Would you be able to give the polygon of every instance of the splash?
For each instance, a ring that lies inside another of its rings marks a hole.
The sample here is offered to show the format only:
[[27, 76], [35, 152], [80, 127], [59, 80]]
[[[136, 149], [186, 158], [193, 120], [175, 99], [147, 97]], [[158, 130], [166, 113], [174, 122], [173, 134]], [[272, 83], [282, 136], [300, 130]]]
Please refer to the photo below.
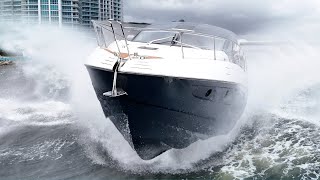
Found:
[[213, 173], [218, 179], [222, 179], [225, 177], [231, 177], [240, 179], [249, 178], [269, 178], [280, 179], [293, 177], [303, 179], [318, 179], [320, 176], [318, 169], [320, 168], [320, 161], [319, 140], [318, 138], [320, 130], [318, 126], [307, 123], [303, 120], [299, 119], [284, 119], [275, 115], [268, 114], [260, 120], [256, 122], [255, 126], [245, 129], [241, 134], [234, 146], [230, 147], [223, 158], [224, 166], [217, 172]]
[[[205, 141], [200, 141], [183, 150], [175, 150], [169, 151], [158, 157], [150, 161], [141, 160], [136, 153], [109, 120], [105, 118], [102, 112], [98, 101], [92, 88], [90, 80], [83, 64], [96, 43], [94, 39], [84, 41], [71, 31], [37, 27], [21, 31], [18, 30], [19, 35], [8, 36], [7, 39], [5, 46], [10, 48], [17, 47], [24, 50], [25, 54], [32, 58], [31, 64], [24, 65], [23, 72], [24, 76], [32, 77], [38, 86], [32, 92], [41, 98], [36, 105], [32, 99], [22, 104], [16, 99], [5, 103], [15, 106], [6, 110], [6, 118], [29, 123], [28, 119], [36, 119], [36, 115], [32, 115], [34, 109], [39, 109], [35, 114], [41, 114], [42, 109], [56, 109], [50, 113], [44, 112], [37, 117], [44, 117], [49, 121], [54, 119], [53, 114], [57, 113], [57, 118], [64, 119], [63, 117], [59, 117], [60, 111], [72, 111], [71, 115], [65, 119], [72, 119], [74, 115], [77, 120], [76, 126], [84, 131], [83, 135], [80, 141], [86, 147], [88, 155], [98, 164], [109, 164], [110, 158], [114, 165], [126, 171], [139, 172], [170, 172], [175, 173], [192, 169], [194, 164], [209, 157], [212, 153], [222, 151], [227, 143], [232, 141], [230, 135], [215, 137]], [[71, 96], [68, 102], [58, 98], [57, 94], [66, 88], [67, 86]], [[28, 113], [17, 114], [16, 109]], [[18, 117], [8, 117], [11, 113]], [[21, 106], [17, 108], [14, 101]], [[200, 151], [204, 146], [206, 150]], [[55, 34], [49, 37], [48, 34]]]
[[[307, 91], [308, 88], [320, 83], [317, 77], [320, 57], [318, 47], [296, 42], [288, 46], [276, 47], [251, 47], [246, 49], [249, 66], [249, 97], [248, 106], [245, 114], [233, 130], [228, 135], [213, 137], [203, 141], [199, 141], [182, 150], [173, 149], [149, 161], [141, 160], [111, 122], [104, 117], [101, 108], [94, 92], [88, 75], [83, 64], [95, 45], [95, 39], [87, 38], [88, 34], [65, 30], [46, 27], [16, 29], [15, 33], [6, 35], [5, 47], [22, 49], [24, 53], [33, 60], [22, 66], [24, 74], [35, 81], [37, 85], [31, 98], [21, 100], [15, 97], [0, 99], [1, 118], [28, 124], [48, 125], [58, 123], [69, 123], [83, 131], [78, 141], [84, 146], [87, 155], [97, 164], [115, 167], [125, 171], [136, 173], [170, 173], [174, 174], [196, 172], [205, 169], [209, 171], [221, 167], [217, 176], [228, 175], [239, 178], [252, 177], [256, 175], [265, 176], [268, 170], [283, 165], [282, 172], [289, 174], [297, 167], [302, 171], [311, 171], [303, 175], [311, 177], [313, 172], [311, 167], [318, 168], [317, 162], [295, 163], [300, 160], [299, 155], [311, 156], [318, 153], [315, 149], [319, 149], [315, 144], [313, 148], [308, 145], [309, 141], [305, 140], [303, 143], [297, 139], [301, 136], [317, 137], [313, 132], [319, 132], [318, 127], [309, 124], [307, 129], [302, 128], [305, 121], [315, 124], [319, 113], [318, 109], [314, 108], [312, 118], [305, 115], [310, 115], [310, 111], [296, 113], [304, 105], [309, 109], [317, 104], [318, 100], [311, 100], [301, 95], [295, 100], [297, 93]], [[58, 94], [67, 88], [69, 92], [67, 98]], [[288, 130], [280, 134], [276, 133], [284, 129]], [[252, 126], [253, 128], [248, 131], [242, 130]], [[255, 126], [256, 123], [262, 121], [261, 126]], [[266, 139], [275, 139], [271, 143]], [[8, 124], [4, 124], [0, 126], [5, 128]], [[319, 95], [313, 94], [311, 99]], [[288, 135], [292, 138], [283, 138]], [[263, 147], [258, 153], [259, 147]], [[293, 147], [292, 151], [288, 152]]]
[[224, 165], [211, 175], [217, 179], [223, 179], [227, 178], [236, 179], [284, 179], [288, 178], [311, 179], [319, 179], [320, 175], [319, 170], [320, 166], [318, 140], [320, 130], [319, 127], [319, 104], [320, 100], [319, 91], [320, 80], [317, 76], [318, 72], [320, 54], [318, 46], [308, 44], [303, 41], [296, 41], [286, 45], [276, 46], [247, 47], [249, 66], [249, 99], [246, 113], [248, 117], [239, 137], [235, 139], [233, 147], [231, 145], [224, 154], [223, 159]]

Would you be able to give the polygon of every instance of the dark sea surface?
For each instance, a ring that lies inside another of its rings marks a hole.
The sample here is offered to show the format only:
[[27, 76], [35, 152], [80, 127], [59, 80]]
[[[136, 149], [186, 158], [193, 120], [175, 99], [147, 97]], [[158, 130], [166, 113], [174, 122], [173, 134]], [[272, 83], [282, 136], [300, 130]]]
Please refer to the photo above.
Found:
[[[50, 46], [43, 43], [35, 44], [31, 43], [26, 47], [37, 47], [28, 53], [33, 56], [29, 60], [8, 66], [0, 66], [0, 180], [13, 180], [18, 179], [29, 180], [88, 179], [92, 180], [113, 179], [213, 179], [221, 180], [242, 179], [266, 179], [271, 180], [284, 179], [320, 179], [320, 100], [319, 57], [318, 51], [309, 47], [282, 49], [277, 48], [261, 49], [250, 48], [246, 50], [249, 62], [249, 98], [246, 111], [234, 129], [228, 134], [197, 142], [182, 150], [171, 150], [149, 161], [141, 160], [109, 120], [104, 117], [91, 85], [88, 75], [83, 64], [86, 57], [95, 45], [81, 49], [83, 44], [72, 41], [63, 44], [51, 42]], [[305, 53], [310, 57], [306, 62]], [[68, 49], [73, 44], [76, 48]]]

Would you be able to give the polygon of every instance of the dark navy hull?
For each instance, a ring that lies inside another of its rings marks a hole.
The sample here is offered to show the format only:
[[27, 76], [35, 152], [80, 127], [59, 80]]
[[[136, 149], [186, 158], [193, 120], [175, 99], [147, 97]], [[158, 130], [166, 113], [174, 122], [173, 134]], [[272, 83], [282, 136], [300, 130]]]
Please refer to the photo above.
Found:
[[[123, 89], [128, 95], [112, 98], [104, 96], [103, 93], [111, 91], [113, 79], [113, 72], [87, 66], [95, 91], [103, 109], [105, 116], [110, 118], [118, 129], [124, 136], [143, 159], [150, 159], [171, 148], [183, 148], [200, 139], [205, 139], [217, 135], [224, 134], [230, 131], [240, 117], [244, 109], [246, 102], [246, 89], [236, 84], [223, 82], [165, 77], [161, 77], [131, 74], [118, 73], [117, 87]], [[128, 118], [124, 118], [124, 113]]]

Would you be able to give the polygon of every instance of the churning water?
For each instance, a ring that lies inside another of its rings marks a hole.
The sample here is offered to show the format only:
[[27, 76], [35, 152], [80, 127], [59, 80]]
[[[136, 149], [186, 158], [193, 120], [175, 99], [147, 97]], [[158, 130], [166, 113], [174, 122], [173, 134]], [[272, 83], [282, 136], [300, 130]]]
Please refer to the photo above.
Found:
[[249, 99], [246, 111], [236, 127], [228, 134], [197, 142], [182, 150], [171, 150], [149, 161], [141, 160], [109, 120], [104, 118], [87, 73], [83, 64], [86, 57], [95, 46], [95, 40], [87, 37], [84, 34], [58, 30], [37, 28], [23, 31], [19, 28], [4, 35], [0, 42], [7, 48], [22, 48], [30, 60], [11, 66], [0, 67], [0, 179], [193, 179], [320, 179], [320, 103], [319, 54], [316, 47], [305, 44], [290, 44], [274, 47], [251, 47], [245, 49], [249, 63]]

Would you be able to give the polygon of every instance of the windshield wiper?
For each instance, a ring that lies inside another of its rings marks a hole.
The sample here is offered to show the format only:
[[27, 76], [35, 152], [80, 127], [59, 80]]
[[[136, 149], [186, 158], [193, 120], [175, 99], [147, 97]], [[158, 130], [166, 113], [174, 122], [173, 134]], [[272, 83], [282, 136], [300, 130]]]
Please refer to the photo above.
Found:
[[178, 42], [178, 36], [179, 38], [178, 34], [175, 34], [171, 41], [171, 46], [174, 45]]
[[[166, 40], [167, 39], [172, 39], [171, 43], [174, 39], [175, 39], [176, 35], [172, 36], [170, 36], [166, 37], [153, 40], [148, 42], [148, 44], [150, 44], [154, 43], [158, 41]], [[160, 42], [163, 43], [168, 42], [170, 41], [166, 41], [164, 42]]]
[[190, 47], [191, 48], [201, 50], [202, 49], [204, 49], [196, 46], [195, 46], [185, 43], [183, 43], [179, 41], [174, 40], [174, 43], [180, 45], [182, 45], [184, 47]]

